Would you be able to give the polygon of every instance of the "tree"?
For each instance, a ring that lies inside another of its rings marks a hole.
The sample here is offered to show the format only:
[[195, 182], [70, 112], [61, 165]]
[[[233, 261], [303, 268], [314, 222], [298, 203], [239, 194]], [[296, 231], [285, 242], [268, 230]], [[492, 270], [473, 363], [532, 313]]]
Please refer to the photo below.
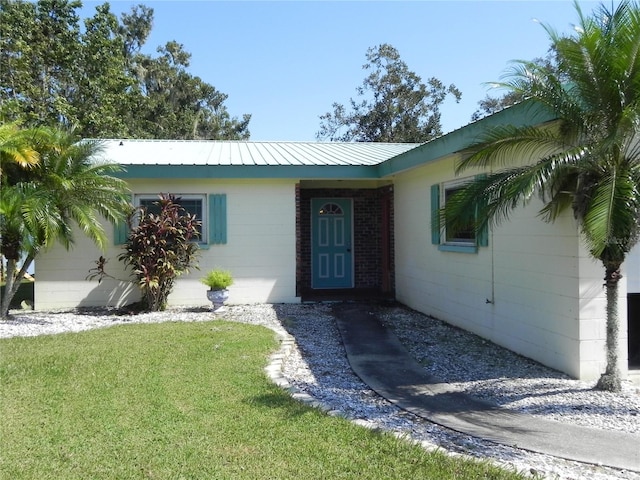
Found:
[[[482, 100], [478, 102], [479, 108], [472, 114], [471, 121], [474, 122], [484, 117], [498, 112], [506, 108], [517, 104], [525, 100], [522, 92], [511, 90], [498, 97], [488, 95]], [[561, 79], [563, 72], [558, 72], [556, 66], [555, 53], [552, 46], [544, 58], [535, 58], [533, 62], [545, 67], [550, 70], [555, 70]], [[496, 86], [494, 83], [490, 85]]]
[[0, 0], [0, 24], [2, 31], [0, 38], [0, 113], [3, 121], [22, 120], [26, 126], [43, 125], [56, 125], [62, 122], [74, 123], [75, 118], [69, 96], [72, 90], [72, 79], [78, 72], [79, 38], [79, 18], [74, 11], [82, 5], [80, 1], [72, 1], [42, 0], [36, 3], [22, 1]]
[[439, 107], [450, 94], [459, 102], [462, 94], [453, 84], [447, 87], [441, 81], [434, 77], [428, 79], [426, 84], [401, 60], [399, 52], [389, 44], [383, 44], [373, 48], [369, 48], [366, 55], [367, 62], [362, 68], [371, 71], [357, 91], [360, 101], [350, 100], [351, 111], [347, 111], [343, 104], [333, 103], [333, 111], [320, 115], [321, 123], [320, 131], [315, 135], [319, 140], [373, 142], [425, 142], [442, 134]]
[[[39, 156], [38, 152], [34, 150], [30, 140], [30, 136], [16, 124], [8, 124], [4, 125], [0, 125], [0, 179], [3, 175], [7, 175], [14, 169], [31, 168], [39, 163]], [[0, 282], [4, 280], [5, 275], [4, 264], [4, 258], [0, 254]]]
[[18, 121], [28, 127], [45, 125], [56, 127], [61, 124], [75, 129], [76, 133], [85, 138], [169, 138], [248, 139], [250, 114], [238, 119], [231, 116], [224, 105], [227, 96], [187, 71], [190, 54], [174, 40], [158, 50], [159, 57], [140, 53], [152, 29], [154, 10], [140, 5], [133, 7], [130, 14], [123, 14], [120, 20], [111, 12], [108, 2], [97, 6], [94, 15], [81, 22], [78, 12], [82, 2], [66, 0], [40, 0], [36, 2], [0, 0], [0, 119], [5, 122]]
[[153, 9], [142, 5], [137, 5], [131, 8], [131, 13], [122, 13], [121, 18], [122, 24], [119, 29], [119, 33], [124, 40], [124, 56], [129, 60], [133, 60], [143, 46], [151, 32], [153, 20]]
[[489, 115], [491, 115], [508, 107], [522, 102], [525, 98], [519, 92], [508, 92], [500, 97], [493, 97], [488, 95], [482, 100], [478, 102], [479, 108], [472, 114], [471, 121], [474, 122]]
[[120, 138], [130, 136], [134, 131], [135, 119], [135, 111], [140, 102], [140, 98], [136, 91], [136, 79], [127, 72], [128, 59], [126, 57], [125, 37], [121, 32], [121, 27], [116, 16], [110, 12], [108, 3], [96, 7], [96, 15], [85, 20], [84, 25], [84, 33], [75, 40], [79, 52], [77, 62], [81, 67], [71, 80], [75, 88], [67, 97], [73, 106], [75, 122], [82, 127], [82, 135], [87, 138], [96, 138], [113, 137]]
[[142, 293], [142, 306], [145, 311], [158, 311], [166, 309], [167, 299], [172, 290], [176, 278], [194, 266], [198, 249], [197, 243], [192, 240], [197, 239], [201, 222], [179, 205], [180, 199], [164, 193], [154, 205], [155, 212], [150, 209], [142, 208], [133, 215], [132, 219], [136, 220], [137, 224], [130, 232], [124, 247], [125, 251], [118, 258], [132, 269]]
[[244, 115], [242, 121], [231, 117], [224, 106], [224, 102], [228, 97], [200, 79], [191, 75], [187, 71], [191, 55], [178, 42], [168, 42], [164, 47], [158, 48], [159, 57], [140, 56], [138, 60], [139, 82], [146, 100], [138, 112], [138, 116], [144, 123], [145, 134], [150, 134], [153, 138], [242, 140], [249, 138], [248, 126], [251, 115]]
[[[554, 128], [519, 127], [508, 125], [494, 128], [477, 144], [473, 146], [457, 167], [458, 173], [473, 167], [498, 167], [497, 171], [472, 182], [444, 207], [444, 220], [454, 228], [458, 218], [471, 208], [478, 208], [477, 228], [505, 220], [513, 209], [529, 201], [537, 191], [545, 204], [540, 213], [545, 221], [554, 221], [564, 210], [571, 209], [579, 224], [582, 237], [592, 256], [603, 264], [606, 295], [606, 369], [597, 383], [597, 388], [616, 391], [621, 388], [617, 351], [619, 326], [617, 304], [620, 269], [626, 255], [637, 241], [640, 228], [640, 57], [640, 9], [635, 2], [623, 1], [613, 10], [600, 5], [591, 18], [584, 16], [576, 1], [575, 6], [579, 19], [575, 34], [562, 37], [549, 26], [545, 26], [557, 55], [557, 70], [532, 62], [520, 62], [514, 65], [502, 86], [527, 98], [535, 104], [544, 106], [558, 118]], [[509, 160], [527, 158], [532, 162], [524, 166], [509, 166]]]
[[[108, 174], [120, 170], [118, 165], [99, 162], [97, 158], [101, 150], [100, 143], [93, 141], [81, 141], [69, 132], [43, 128], [31, 133], [32, 142], [31, 149], [39, 153], [39, 164], [21, 172], [5, 170], [2, 174], [0, 196], [0, 251], [7, 261], [7, 279], [4, 296], [0, 301], [0, 317], [7, 317], [10, 303], [17, 290], [21, 280], [37, 254], [58, 241], [68, 249], [74, 245], [74, 224], [101, 248], [106, 247], [106, 237], [100, 218], [115, 222], [123, 218], [129, 207], [126, 183]], [[31, 132], [23, 132], [26, 137]]]

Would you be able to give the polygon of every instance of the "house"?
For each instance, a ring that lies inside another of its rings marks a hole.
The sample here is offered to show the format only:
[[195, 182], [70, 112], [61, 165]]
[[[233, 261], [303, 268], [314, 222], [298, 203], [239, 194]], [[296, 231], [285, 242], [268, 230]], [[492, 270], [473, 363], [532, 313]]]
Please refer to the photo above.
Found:
[[[453, 173], [461, 150], [475, 141], [487, 126], [503, 123], [539, 125], [550, 119], [518, 105], [424, 144], [115, 140], [106, 141], [105, 158], [123, 164], [136, 206], [150, 203], [161, 193], [177, 194], [186, 208], [203, 218], [200, 264], [201, 272], [218, 266], [232, 271], [236, 280], [229, 303], [299, 302], [319, 291], [372, 291], [392, 296], [405, 305], [471, 331], [579, 379], [596, 379], [605, 367], [605, 304], [602, 269], [581, 243], [577, 224], [570, 212], [549, 225], [536, 216], [541, 204], [534, 202], [516, 212], [509, 222], [480, 234], [449, 235], [432, 224], [433, 213], [464, 180]], [[103, 253], [80, 234], [71, 253], [58, 246], [37, 258], [35, 302], [38, 309], [127, 304], [138, 299], [138, 292], [117, 257], [124, 239], [122, 227], [109, 230], [111, 246]], [[175, 305], [206, 305], [205, 286], [199, 283], [200, 271], [180, 277], [168, 301]], [[627, 281], [640, 291], [640, 261], [629, 271], [627, 267], [620, 285], [620, 313], [627, 310]], [[109, 260], [108, 270], [115, 278], [96, 283], [85, 279], [101, 253]], [[640, 340], [627, 348], [627, 317], [621, 314], [621, 357], [625, 374], [630, 351], [636, 352]]]

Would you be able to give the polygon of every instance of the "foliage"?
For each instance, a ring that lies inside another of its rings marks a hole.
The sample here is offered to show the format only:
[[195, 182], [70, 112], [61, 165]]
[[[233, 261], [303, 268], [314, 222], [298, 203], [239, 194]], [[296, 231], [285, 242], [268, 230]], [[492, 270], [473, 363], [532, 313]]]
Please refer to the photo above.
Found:
[[0, 196], [0, 253], [7, 259], [7, 283], [5, 293], [0, 302], [0, 318], [7, 315], [10, 303], [24, 275], [38, 253], [59, 241], [69, 250], [74, 244], [74, 224], [101, 248], [105, 247], [106, 237], [102, 224], [102, 218], [115, 222], [123, 219], [128, 204], [127, 197], [128, 190], [124, 181], [109, 175], [121, 168], [116, 165], [98, 161], [102, 146], [97, 141], [81, 141], [71, 133], [59, 130], [40, 128], [20, 131], [11, 141], [19, 141], [23, 150], [37, 152], [38, 163], [22, 169], [18, 164], [9, 164], [2, 170]]
[[117, 279], [113, 275], [109, 274], [106, 269], [106, 265], [109, 260], [103, 256], [101, 254], [98, 259], [94, 261], [95, 267], [90, 268], [86, 279], [91, 281], [97, 279], [99, 284], [106, 278]]
[[215, 269], [208, 272], [205, 277], [201, 278], [201, 282], [212, 290], [219, 290], [226, 289], [233, 284], [233, 279], [232, 275], [230, 271], [218, 269]]
[[39, 156], [38, 152], [34, 150], [31, 144], [28, 132], [20, 128], [16, 123], [0, 125], [0, 175], [2, 175], [3, 169], [10, 163], [19, 166], [17, 167], [28, 168], [38, 164], [39, 160]]
[[491, 463], [435, 452], [396, 436], [359, 426], [340, 416], [332, 416], [292, 398], [290, 393], [273, 384], [264, 373], [266, 357], [278, 346], [272, 331], [258, 326], [218, 320], [214, 322], [174, 322], [140, 325], [129, 324], [79, 333], [0, 340], [0, 437], [2, 441], [0, 477], [14, 480], [90, 478], [137, 479], [141, 478], [244, 479], [356, 479], [381, 480], [407, 478], [438, 479], [522, 479], [526, 476], [499, 468]]
[[40, 0], [36, 2], [0, 0], [0, 23], [2, 27], [0, 38], [0, 119], [7, 122], [19, 120], [26, 126], [59, 125], [75, 126], [77, 134], [85, 138], [106, 138], [245, 139], [249, 137], [248, 125], [251, 115], [244, 115], [241, 120], [230, 116], [224, 104], [228, 96], [186, 71], [190, 55], [175, 40], [158, 49], [159, 57], [139, 53], [151, 32], [153, 21], [153, 9], [140, 5], [118, 18], [111, 12], [108, 2], [97, 6], [94, 15], [81, 22], [78, 12], [82, 2], [67, 0]]
[[471, 121], [474, 122], [480, 119], [498, 112], [510, 106], [516, 105], [524, 100], [521, 94], [516, 92], [508, 92], [500, 97], [493, 97], [488, 95], [482, 100], [478, 102], [479, 108], [472, 114]]
[[[502, 86], [527, 98], [551, 112], [559, 121], [546, 128], [506, 125], [491, 129], [481, 141], [470, 149], [458, 168], [459, 172], [472, 167], [497, 167], [497, 171], [468, 185], [454, 201], [448, 202], [444, 212], [446, 221], [455, 223], [455, 218], [469, 208], [479, 208], [479, 223], [497, 223], [508, 218], [509, 213], [538, 192], [545, 204], [540, 213], [545, 220], [554, 221], [564, 210], [571, 209], [580, 226], [582, 236], [592, 255], [604, 265], [607, 302], [607, 367], [597, 386], [611, 390], [620, 390], [620, 377], [617, 363], [618, 325], [616, 299], [621, 266], [627, 254], [637, 241], [640, 230], [640, 61], [640, 9], [635, 2], [623, 1], [613, 10], [601, 4], [592, 17], [585, 17], [576, 2], [579, 23], [573, 36], [560, 36], [550, 26], [546, 28], [557, 55], [557, 70], [534, 62], [520, 62], [514, 65]], [[514, 157], [532, 162], [524, 166], [509, 166]]]
[[320, 115], [321, 127], [316, 136], [319, 140], [373, 142], [425, 142], [442, 134], [439, 107], [450, 94], [458, 101], [462, 94], [453, 84], [447, 87], [441, 81], [434, 77], [428, 79], [426, 84], [401, 60], [399, 52], [389, 44], [383, 44], [373, 48], [369, 48], [366, 55], [367, 62], [362, 68], [371, 71], [357, 91], [360, 101], [350, 100], [350, 112], [343, 104], [333, 103], [333, 111]]
[[3, 29], [0, 43], [0, 119], [7, 121], [22, 119], [26, 126], [41, 125], [57, 125], [61, 118], [69, 118], [72, 114], [73, 106], [69, 96], [72, 77], [77, 75], [80, 65], [75, 61], [80, 57], [76, 40], [80, 34], [77, 15], [74, 10], [80, 7], [80, 1], [71, 2], [50, 0], [36, 3], [20, 1], [0, 0], [0, 23]]
[[201, 223], [195, 216], [188, 213], [179, 205], [179, 198], [169, 194], [162, 194], [155, 204], [159, 209], [159, 213], [155, 214], [142, 207], [131, 218], [137, 221], [137, 225], [131, 229], [124, 247], [126, 251], [119, 255], [119, 259], [132, 269], [142, 293], [143, 309], [150, 311], [157, 311], [166, 309], [167, 299], [173, 288], [175, 279], [180, 275], [189, 271], [195, 264], [198, 248], [194, 241], [198, 235], [198, 228]]
[[[493, 97], [488, 95], [482, 100], [478, 102], [479, 108], [472, 114], [471, 121], [473, 122], [492, 114], [519, 103], [526, 99], [523, 92], [510, 90], [499, 97]], [[552, 46], [545, 58], [537, 58], [532, 61], [550, 70], [554, 70], [560, 76], [564, 75], [557, 70], [555, 52]], [[490, 84], [495, 87], [497, 84]]]
[[138, 56], [140, 70], [139, 81], [144, 95], [147, 100], [145, 104], [147, 121], [145, 135], [150, 135], [155, 138], [162, 138], [193, 139], [245, 139], [249, 138], [248, 126], [251, 115], [244, 115], [242, 120], [232, 119], [224, 106], [224, 102], [228, 96], [218, 91], [214, 87], [191, 75], [186, 70], [189, 65], [190, 54], [184, 51], [183, 46], [175, 42], [169, 42], [157, 51], [162, 55], [156, 58]]

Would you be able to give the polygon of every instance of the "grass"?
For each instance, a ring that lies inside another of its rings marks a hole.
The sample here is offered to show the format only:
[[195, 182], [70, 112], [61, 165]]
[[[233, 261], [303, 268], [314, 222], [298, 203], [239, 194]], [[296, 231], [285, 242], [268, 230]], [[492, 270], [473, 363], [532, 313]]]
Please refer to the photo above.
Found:
[[484, 462], [473, 462], [426, 451], [389, 434], [367, 430], [340, 418], [332, 417], [296, 401], [268, 380], [263, 370], [269, 355], [277, 346], [273, 332], [261, 327], [221, 321], [210, 322], [127, 325], [79, 333], [0, 340], [0, 478], [23, 479], [407, 479], [508, 479], [523, 478]]

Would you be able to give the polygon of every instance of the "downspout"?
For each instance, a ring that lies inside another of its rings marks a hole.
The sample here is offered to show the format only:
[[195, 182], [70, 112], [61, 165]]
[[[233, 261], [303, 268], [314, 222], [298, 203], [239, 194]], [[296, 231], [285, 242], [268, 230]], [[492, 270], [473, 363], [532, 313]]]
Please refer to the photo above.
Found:
[[494, 304], [495, 300], [495, 277], [494, 244], [494, 240], [493, 229], [490, 229], [489, 233], [490, 237], [491, 267], [491, 290], [490, 297], [485, 300], [486, 304]]
[[[490, 297], [486, 299], [486, 304], [495, 305], [495, 261], [494, 238], [494, 234], [493, 229], [490, 224], [488, 228], [489, 241], [491, 256], [490, 254], [491, 270], [491, 290]], [[493, 174], [493, 168], [491, 165], [490, 169], [489, 174]]]

